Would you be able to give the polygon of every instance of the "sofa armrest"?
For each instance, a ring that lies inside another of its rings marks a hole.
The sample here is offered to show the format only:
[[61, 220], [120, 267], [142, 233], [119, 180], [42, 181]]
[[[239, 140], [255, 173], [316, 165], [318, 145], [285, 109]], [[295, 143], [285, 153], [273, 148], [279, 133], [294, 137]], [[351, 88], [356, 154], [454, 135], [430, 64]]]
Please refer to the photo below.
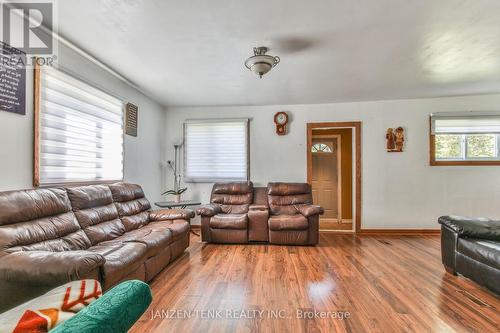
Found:
[[443, 216], [438, 219], [438, 221], [441, 225], [445, 226], [462, 237], [462, 236], [466, 237], [483, 239], [494, 240], [500, 240], [500, 221], [486, 218], [471, 218], [456, 216]]
[[162, 210], [154, 210], [150, 212], [149, 217], [150, 221], [175, 220], [173, 219], [183, 219], [188, 221], [195, 216], [195, 215], [194, 211], [187, 209], [164, 209]]
[[210, 205], [205, 205], [201, 207], [196, 210], [196, 213], [201, 216], [205, 216], [210, 217], [222, 212], [222, 210], [220, 206], [212, 204], [208, 204]]
[[97, 269], [105, 263], [105, 259], [102, 255], [88, 251], [68, 251], [62, 252], [40, 251], [20, 251], [7, 254], [0, 257], [0, 280], [5, 281], [13, 281], [17, 283], [37, 284], [44, 285], [63, 283], [74, 280], [79, 280], [88, 276], [88, 274]]
[[308, 217], [316, 215], [321, 215], [324, 213], [324, 209], [320, 206], [316, 205], [299, 205], [301, 206], [297, 206], [297, 208], [300, 213], [301, 214], [306, 217]]
[[442, 262], [447, 272], [452, 273], [450, 274], [456, 275], [456, 253], [459, 234], [454, 231], [447, 226], [443, 224], [441, 230], [441, 252]]
[[265, 205], [250, 205], [248, 213], [248, 241], [254, 241], [267, 242], [269, 239], [269, 230], [268, 226], [269, 214], [269, 208]]
[[82, 333], [109, 332], [127, 332], [147, 309], [152, 300], [151, 290], [147, 284], [141, 281], [135, 280], [121, 282], [102, 296], [80, 311], [76, 315], [54, 328], [51, 333], [77, 332]]
[[267, 212], [269, 210], [268, 206], [264, 205], [254, 204], [249, 206], [249, 211], [260, 211]]

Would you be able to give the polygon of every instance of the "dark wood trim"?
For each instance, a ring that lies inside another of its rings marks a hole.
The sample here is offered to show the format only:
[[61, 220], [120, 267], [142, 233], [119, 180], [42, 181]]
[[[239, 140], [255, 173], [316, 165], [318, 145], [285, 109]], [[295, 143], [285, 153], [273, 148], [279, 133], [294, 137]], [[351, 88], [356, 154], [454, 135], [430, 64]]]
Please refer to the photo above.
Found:
[[380, 235], [387, 236], [391, 235], [396, 236], [402, 236], [413, 235], [417, 236], [428, 235], [440, 235], [440, 229], [363, 229], [357, 234], [364, 235]]
[[362, 137], [361, 133], [362, 127], [362, 123], [358, 121], [352, 122], [331, 122], [311, 123], [307, 123], [307, 147], [306, 151], [307, 157], [307, 182], [311, 185], [312, 177], [312, 154], [309, 148], [312, 144], [312, 133], [313, 129], [324, 128], [355, 128], [355, 153], [356, 157], [355, 162], [355, 187], [356, 191], [355, 204], [355, 215], [354, 232], [358, 232], [361, 231], [361, 206], [362, 208], [361, 199], [361, 180], [362, 176], [361, 151], [362, 144], [361, 141]]
[[430, 164], [432, 166], [500, 166], [500, 160], [498, 161], [483, 161], [485, 160], [479, 161], [469, 161], [471, 160], [465, 161], [438, 161], [432, 160]]
[[361, 223], [362, 205], [361, 206], [362, 200], [362, 182], [361, 184], [362, 178], [362, 140], [362, 126], [361, 122], [355, 122], [356, 134], [356, 193], [356, 209], [355, 228], [355, 232], [361, 231], [362, 229]]
[[435, 158], [435, 136], [432, 132], [432, 120], [429, 116], [429, 142], [430, 146], [429, 153], [429, 162], [430, 166], [500, 166], [500, 160], [483, 160], [473, 161], [469, 160], [465, 161], [437, 161]]
[[429, 116], [429, 146], [430, 144], [429, 151], [429, 162], [431, 166], [435, 166], [436, 165], [435, 162], [435, 137], [432, 133], [432, 118], [433, 117]]
[[40, 114], [41, 92], [41, 71], [40, 66], [37, 61], [35, 61], [34, 74], [34, 134], [33, 141], [34, 139], [33, 152], [33, 186], [36, 187], [40, 186], [40, 160], [39, 156], [40, 150], [39, 140], [40, 132]]

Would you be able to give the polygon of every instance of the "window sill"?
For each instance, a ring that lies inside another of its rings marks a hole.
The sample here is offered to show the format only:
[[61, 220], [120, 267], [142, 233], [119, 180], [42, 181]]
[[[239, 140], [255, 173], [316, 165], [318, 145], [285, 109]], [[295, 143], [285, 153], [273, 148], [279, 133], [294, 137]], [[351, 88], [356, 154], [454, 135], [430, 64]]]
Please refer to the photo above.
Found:
[[123, 182], [123, 178], [119, 180], [109, 180], [87, 181], [77, 181], [61, 182], [47, 183], [43, 183], [38, 185], [34, 185], [35, 188], [41, 188], [62, 187], [74, 187], [92, 185], [107, 185], [116, 183], [121, 182]]
[[431, 160], [430, 162], [430, 166], [500, 166], [500, 160], [484, 160], [470, 161], [472, 160], [464, 161], [441, 161]]
[[184, 183], [215, 183], [222, 182], [220, 183], [235, 182], [245, 182], [249, 181], [245, 178], [246, 179], [239, 179], [219, 178], [205, 178], [201, 179], [185, 178], [184, 181]]

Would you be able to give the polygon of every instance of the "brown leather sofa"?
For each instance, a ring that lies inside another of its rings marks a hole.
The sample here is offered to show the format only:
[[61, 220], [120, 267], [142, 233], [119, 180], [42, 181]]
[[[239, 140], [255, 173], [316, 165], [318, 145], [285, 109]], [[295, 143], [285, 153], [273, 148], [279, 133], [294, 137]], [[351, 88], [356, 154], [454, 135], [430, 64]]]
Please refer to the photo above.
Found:
[[442, 216], [437, 220], [441, 225], [441, 246], [442, 262], [447, 272], [454, 275], [460, 274], [468, 278], [500, 295], [500, 221], [487, 218], [471, 218], [456, 216]]
[[298, 245], [313, 245], [318, 243], [319, 231], [319, 215], [323, 214], [323, 209], [318, 206], [312, 205], [312, 193], [310, 185], [306, 183], [269, 183], [267, 188], [259, 187], [254, 188], [251, 182], [215, 184], [212, 190], [210, 204], [200, 208], [196, 211], [201, 217], [202, 241], [217, 243], [232, 243], [269, 242], [275, 244]]
[[105, 291], [123, 280], [136, 279], [148, 282], [173, 260], [181, 255], [189, 245], [189, 221], [195, 214], [190, 210], [167, 210], [153, 211], [140, 186], [126, 183], [118, 183], [110, 185], [96, 185], [68, 188], [50, 188], [4, 192], [0, 192], [0, 296], [0, 312], [26, 301], [70, 280], [89, 278], [100, 280]]

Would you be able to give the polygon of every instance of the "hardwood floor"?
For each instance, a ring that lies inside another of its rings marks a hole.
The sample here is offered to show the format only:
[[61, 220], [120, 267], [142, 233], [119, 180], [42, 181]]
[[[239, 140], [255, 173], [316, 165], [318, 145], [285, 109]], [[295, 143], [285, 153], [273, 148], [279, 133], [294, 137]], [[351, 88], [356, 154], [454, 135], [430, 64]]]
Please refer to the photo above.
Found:
[[[367, 332], [500, 332], [500, 299], [467, 279], [446, 274], [440, 260], [440, 236], [361, 236], [322, 233], [317, 247], [303, 247], [264, 245], [220, 245], [200, 243], [198, 236], [192, 236], [189, 251], [152, 281], [153, 303], [130, 332]], [[329, 318], [297, 319], [297, 312], [306, 311], [313, 316], [315, 311], [329, 311], [323, 314]], [[349, 319], [331, 319], [342, 311], [349, 312]], [[185, 310], [174, 314], [172, 310]]]

